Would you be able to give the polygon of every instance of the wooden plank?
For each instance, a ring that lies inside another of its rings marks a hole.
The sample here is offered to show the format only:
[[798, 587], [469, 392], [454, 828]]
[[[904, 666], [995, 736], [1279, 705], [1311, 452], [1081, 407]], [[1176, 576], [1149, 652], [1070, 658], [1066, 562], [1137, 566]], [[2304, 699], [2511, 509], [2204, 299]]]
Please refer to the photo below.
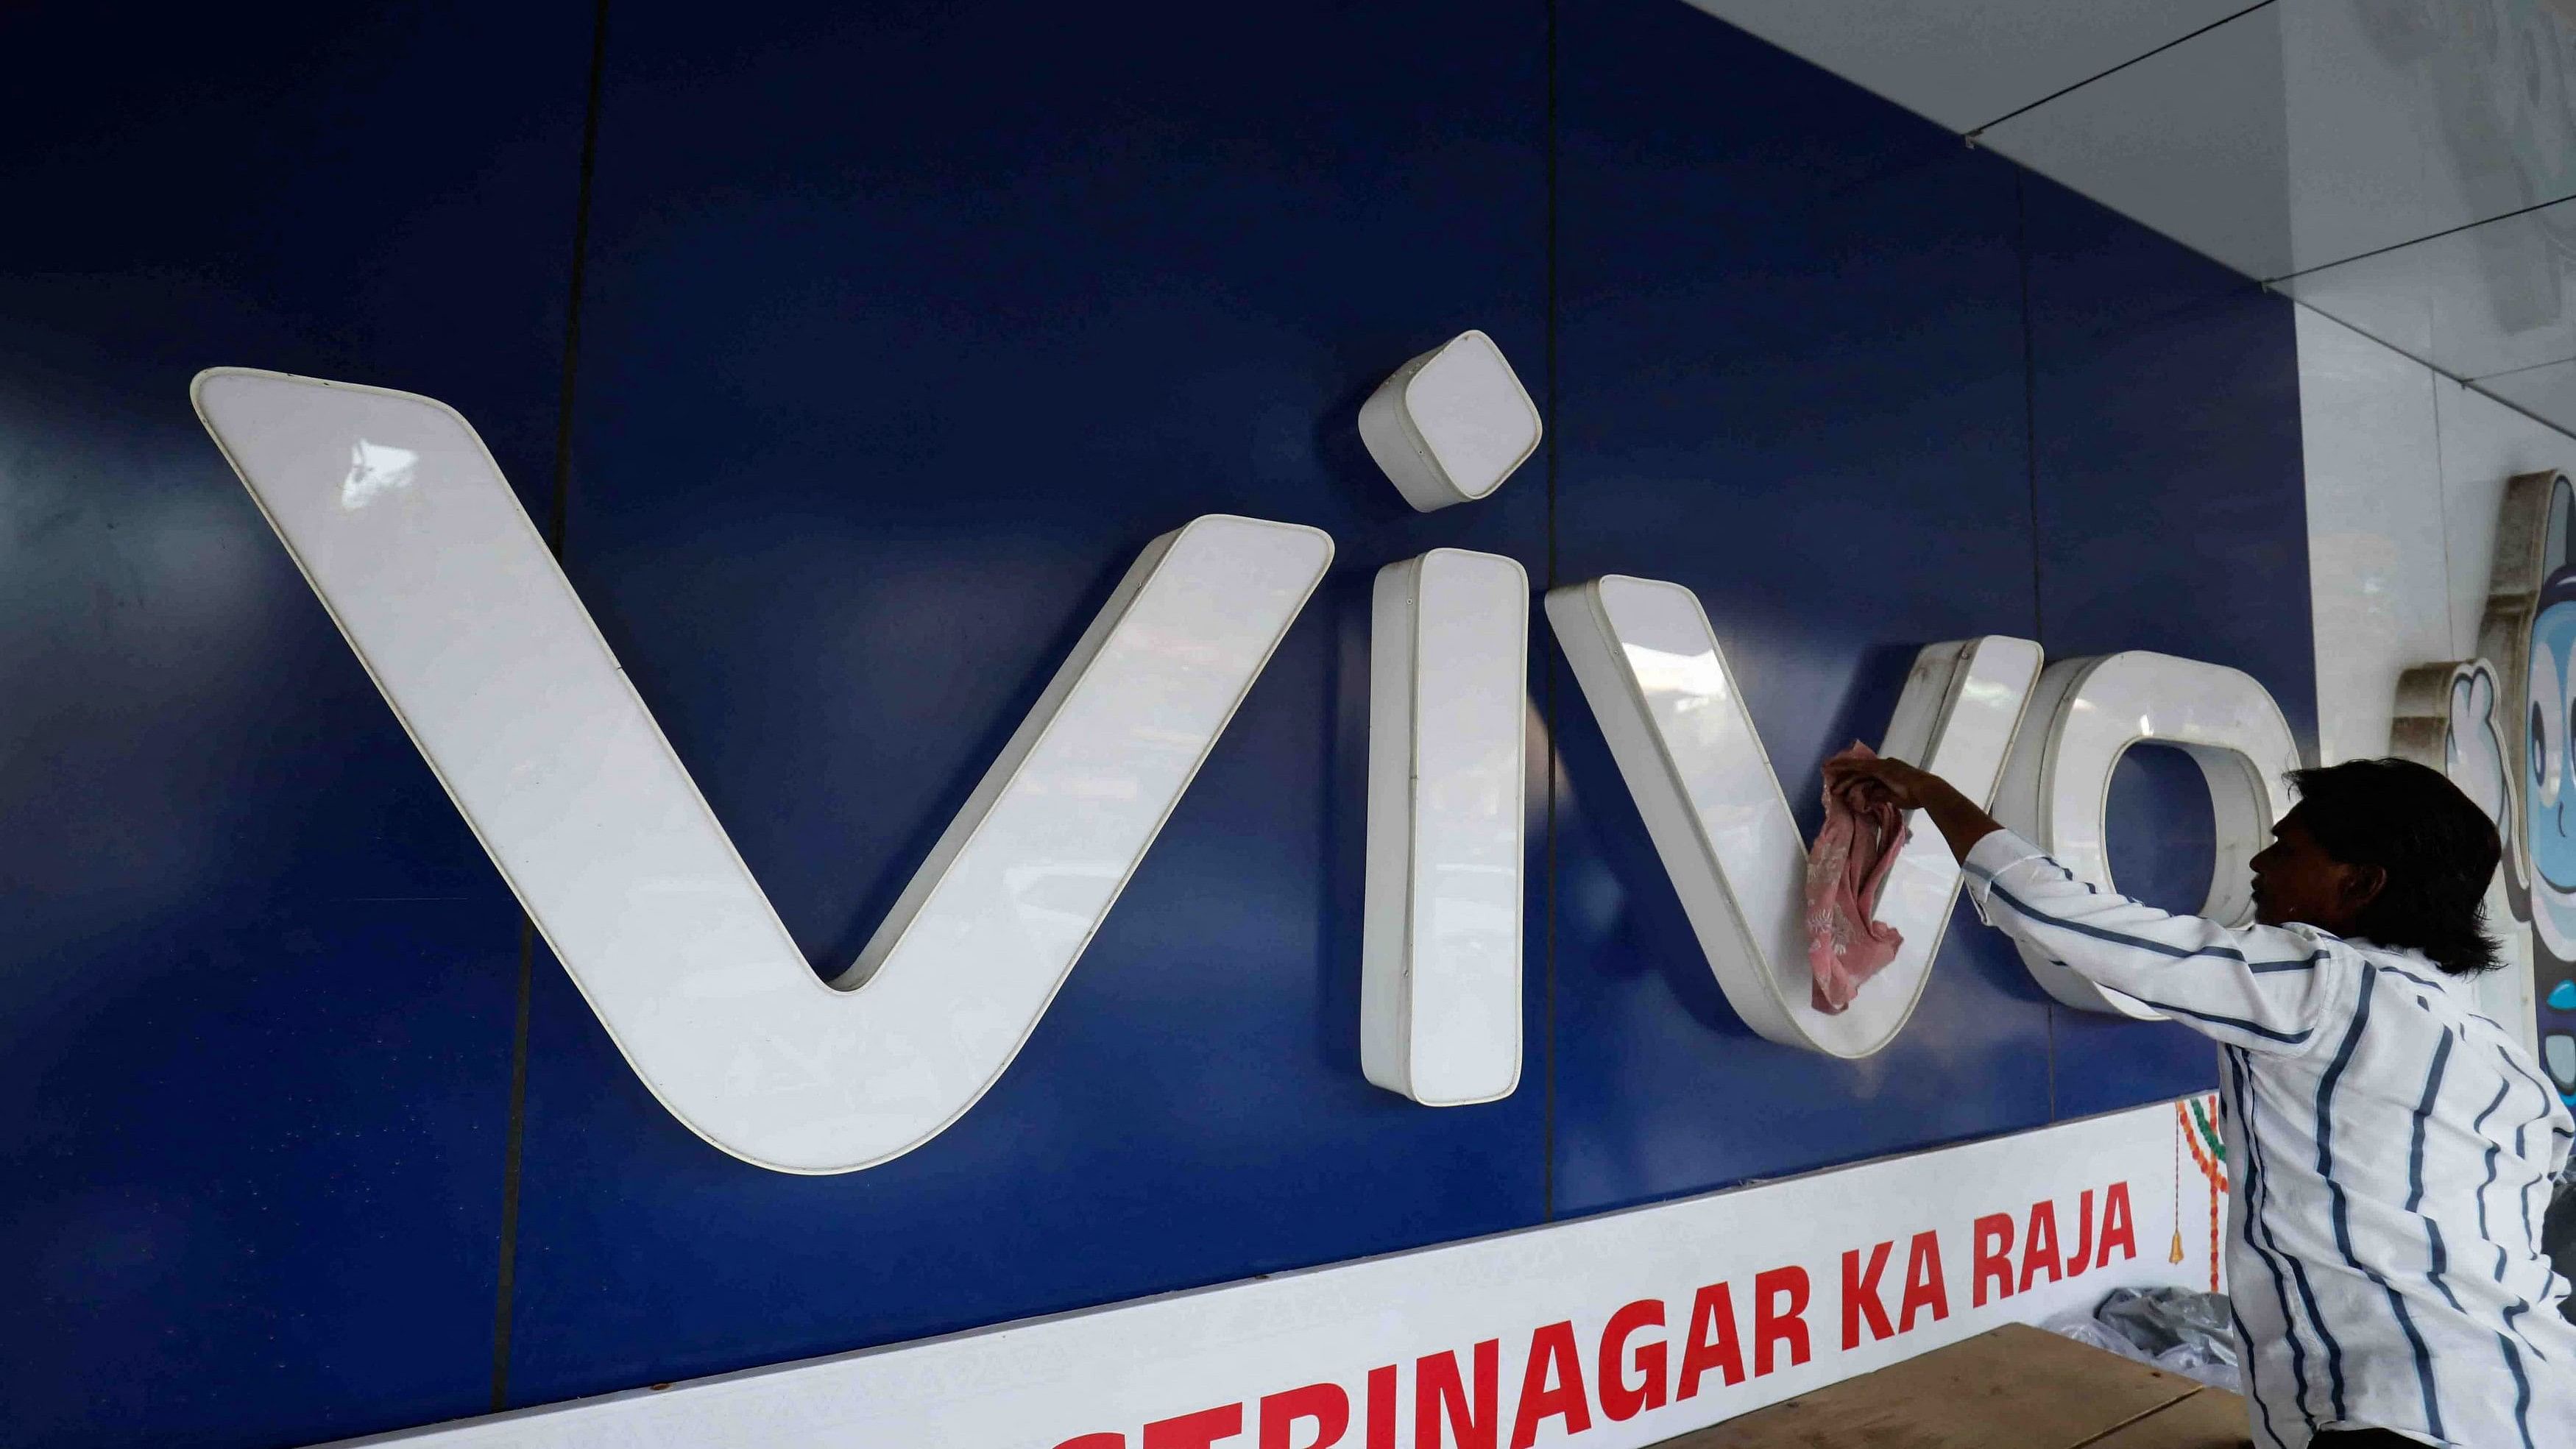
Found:
[[2197, 1393], [2200, 1384], [2025, 1325], [2007, 1325], [1970, 1339], [1665, 1442], [1658, 1449], [2014, 1449], [2076, 1449]]
[[2248, 1402], [2243, 1397], [2219, 1388], [2206, 1388], [2100, 1438], [2082, 1449], [2243, 1449], [2251, 1444]]

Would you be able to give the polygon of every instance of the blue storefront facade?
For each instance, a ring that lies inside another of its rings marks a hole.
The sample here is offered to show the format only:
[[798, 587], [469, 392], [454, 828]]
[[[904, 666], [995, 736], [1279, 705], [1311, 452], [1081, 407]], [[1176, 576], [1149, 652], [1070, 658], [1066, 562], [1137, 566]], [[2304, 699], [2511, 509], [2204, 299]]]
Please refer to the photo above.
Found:
[[[147, 48], [114, 16], [52, 11], [7, 20], [23, 68], [4, 179], [22, 223], [0, 238], [0, 964], [0, 1300], [0, 1391], [15, 1443], [299, 1444], [879, 1344], [1527, 1226], [2152, 1102], [2212, 1085], [2206, 1044], [2177, 1029], [2054, 1006], [1999, 938], [1953, 930], [1914, 1021], [1886, 1053], [1849, 1063], [1763, 1041], [1727, 1008], [1561, 654], [1533, 623], [1524, 1076], [1502, 1102], [1426, 1110], [1363, 1080], [1357, 1022], [1371, 575], [1436, 545], [1508, 555], [1538, 588], [1615, 571], [1684, 583], [1705, 602], [1804, 827], [1824, 755], [1881, 731], [1918, 647], [1978, 633], [2031, 637], [2056, 657], [2148, 648], [2248, 671], [2312, 740], [2315, 691], [2291, 305], [2248, 280], [1673, 0], [1146, 8], [1086, 17], [1010, 3], [708, 10], [618, 1], [605, 7], [318, 8], [177, 19]], [[480, 431], [785, 923], [826, 975], [849, 962], [1140, 546], [1200, 513], [1235, 512], [1326, 529], [1335, 564], [1022, 1054], [974, 1111], [915, 1153], [844, 1177], [765, 1174], [704, 1144], [654, 1103], [558, 967], [188, 408], [189, 377], [231, 363], [401, 388], [453, 403]], [[1547, 419], [1543, 451], [1489, 500], [1418, 516], [1375, 470], [1353, 427], [1361, 399], [1403, 360], [1469, 327], [1497, 340]], [[2144, 750], [2113, 788], [2123, 885], [2165, 904], [2195, 901], [2211, 847], [2197, 773]]]

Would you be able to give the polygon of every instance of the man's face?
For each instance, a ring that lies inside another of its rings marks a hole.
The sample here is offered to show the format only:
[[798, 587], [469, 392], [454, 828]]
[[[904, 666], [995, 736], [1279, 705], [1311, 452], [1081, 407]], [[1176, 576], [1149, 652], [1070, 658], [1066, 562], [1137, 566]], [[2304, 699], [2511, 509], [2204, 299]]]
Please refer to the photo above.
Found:
[[2360, 869], [2334, 860], [2317, 842], [2303, 820], [2301, 810], [2295, 808], [2272, 828], [2273, 843], [2251, 859], [2257, 920], [2266, 926], [2301, 922], [2338, 935], [2348, 934], [2354, 919], [2375, 891], [2367, 890]]

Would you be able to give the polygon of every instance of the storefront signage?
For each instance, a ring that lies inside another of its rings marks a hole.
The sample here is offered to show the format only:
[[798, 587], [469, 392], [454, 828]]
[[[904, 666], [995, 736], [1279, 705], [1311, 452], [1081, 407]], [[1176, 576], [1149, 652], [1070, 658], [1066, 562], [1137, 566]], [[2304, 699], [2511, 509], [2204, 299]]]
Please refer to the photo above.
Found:
[[[851, 967], [826, 984], [795, 946], [474, 431], [453, 409], [413, 394], [221, 368], [196, 380], [198, 412], [496, 865], [634, 1070], [673, 1115], [718, 1148], [770, 1170], [828, 1174], [870, 1167], [923, 1144], [972, 1107], [1016, 1055], [1331, 562], [1333, 540], [1312, 527], [1214, 514], [1191, 521], [1147, 545]], [[1382, 573], [1376, 601], [1361, 1034], [1368, 1078], [1429, 1106], [1493, 1100], [1519, 1079], [1527, 580], [1496, 555], [1437, 549]], [[1552, 591], [1546, 610], [1688, 910], [1713, 975], [1746, 1021], [1772, 1040], [1852, 1058], [1883, 1049], [1911, 1016], [1950, 914], [1959, 872], [1928, 830], [1906, 851], [1885, 900], [1906, 952], [1849, 1012], [1828, 1017], [1809, 1006], [1797, 902], [1804, 847], [1706, 612], [1681, 585], [1612, 575]], [[2203, 761], [2222, 825], [2213, 908], [2230, 913], [2296, 756], [2270, 697], [2239, 672], [2143, 653], [2043, 665], [2035, 642], [1994, 635], [1923, 650], [1886, 739], [1986, 799], [2007, 783], [2003, 814], [2107, 880], [2098, 840], [2103, 799], [2121, 751], [2141, 739], [2181, 745]], [[1446, 348], [1395, 382], [1430, 478], [1483, 497], [1536, 442], [1535, 417], [1490, 345]], [[2042, 973], [2052, 992], [2091, 1010], [2137, 1009]], [[1458, 425], [1489, 394], [1508, 427]]]

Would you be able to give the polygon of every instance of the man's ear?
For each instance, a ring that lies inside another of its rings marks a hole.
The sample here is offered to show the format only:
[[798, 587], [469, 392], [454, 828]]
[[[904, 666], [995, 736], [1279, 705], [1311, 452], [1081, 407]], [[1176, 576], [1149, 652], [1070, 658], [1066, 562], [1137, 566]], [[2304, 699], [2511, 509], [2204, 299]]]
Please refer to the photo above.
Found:
[[2343, 867], [2345, 873], [2341, 891], [2349, 914], [2357, 915], [2371, 905], [2386, 889], [2388, 881], [2386, 868], [2375, 865], [2353, 865]]

